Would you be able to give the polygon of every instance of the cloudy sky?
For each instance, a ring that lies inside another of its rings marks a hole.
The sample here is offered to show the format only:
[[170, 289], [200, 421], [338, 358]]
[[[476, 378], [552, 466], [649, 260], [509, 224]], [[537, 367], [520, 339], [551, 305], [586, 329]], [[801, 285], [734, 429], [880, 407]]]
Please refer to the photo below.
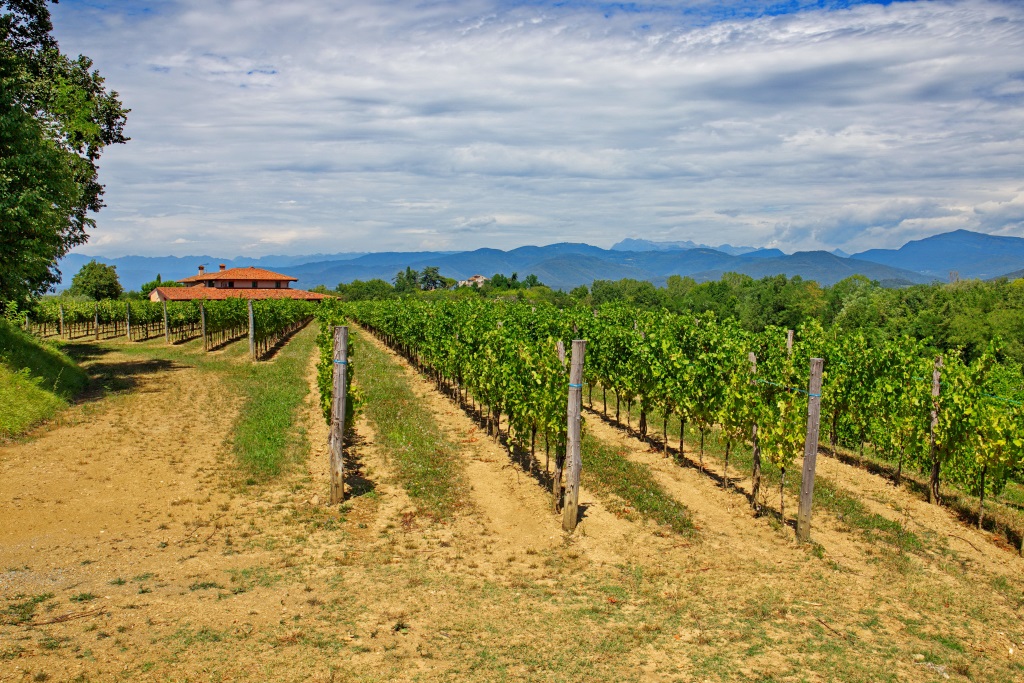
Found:
[[632, 2], [465, 0], [409, 2], [398, 0], [64, 0], [53, 9], [55, 32], [65, 52], [87, 54], [129, 107], [128, 144], [109, 148], [100, 162], [107, 200], [85, 252], [110, 256], [214, 253], [223, 256], [495, 247], [582, 240], [605, 248], [625, 237], [809, 249], [896, 247], [910, 240], [959, 228], [1024, 237], [1024, 2], [1003, 0], [893, 2], [749, 0], [639, 0]]

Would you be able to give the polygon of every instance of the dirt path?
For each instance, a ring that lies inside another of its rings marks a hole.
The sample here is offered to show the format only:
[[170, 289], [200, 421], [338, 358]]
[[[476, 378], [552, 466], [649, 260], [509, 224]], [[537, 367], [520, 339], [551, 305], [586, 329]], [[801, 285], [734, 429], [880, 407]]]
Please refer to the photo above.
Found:
[[[873, 474], [822, 455], [818, 459], [819, 474], [853, 495], [872, 513], [900, 523], [921, 538], [925, 548], [911, 554], [879, 561], [890, 552], [874, 541], [870, 535], [857, 533], [827, 510], [815, 510], [811, 538], [820, 545], [824, 560], [847, 575], [842, 582], [829, 586], [851, 610], [877, 609], [879, 602], [891, 605], [887, 612], [916, 614], [900, 584], [892, 584], [895, 575], [926, 577], [926, 581], [906, 581], [906, 587], [918, 583], [912, 591], [930, 590], [948, 596], [979, 589], [978, 599], [1008, 608], [1021, 621], [1020, 577], [1024, 576], [1024, 562], [1012, 549], [993, 543], [991, 535], [962, 524], [949, 509], [935, 506]], [[665, 457], [660, 447], [651, 447], [623, 429], [602, 419], [598, 413], [587, 410], [588, 428], [598, 438], [619, 445], [629, 458], [650, 468], [664, 488], [688, 506], [708, 540], [698, 552], [711, 551], [705, 559], [715, 570], [726, 571], [737, 564], [772, 562], [799, 583], [813, 584], [807, 569], [817, 572], [800, 558], [809, 547], [796, 543], [792, 526], [782, 527], [770, 517], [756, 519], [748, 503], [751, 479], [729, 468], [734, 490], [724, 491], [719, 476], [713, 478], [691, 466], [680, 466], [673, 456]], [[787, 516], [792, 523], [798, 501], [787, 494]], [[986, 651], [984, 632], [974, 632], [977, 651]], [[706, 459], [705, 465], [721, 476], [721, 461]], [[1004, 594], [986, 589], [988, 585], [1015, 586]], [[778, 507], [777, 491], [766, 496], [770, 506]], [[1008, 650], [1017, 651], [1002, 631], [998, 633]], [[792, 467], [798, 477], [803, 462], [799, 458]], [[687, 458], [696, 458], [689, 444]], [[897, 622], [889, 624], [898, 631]]]
[[115, 556], [123, 573], [134, 573], [154, 558], [161, 563], [167, 555], [177, 556], [195, 523], [221, 506], [230, 506], [233, 495], [225, 491], [216, 475], [227, 451], [226, 442], [238, 405], [193, 368], [159, 360], [143, 366], [134, 358], [112, 351], [103, 356], [104, 371], [117, 373], [134, 387], [131, 391], [74, 407], [61, 418], [64, 426], [54, 429], [41, 428], [26, 442], [0, 447], [0, 546], [2, 550], [0, 589], [6, 593], [31, 593], [42, 589], [59, 590], [89, 583], [109, 568], [103, 565]]
[[[774, 680], [859, 681], [1012, 680], [1024, 671], [1015, 658], [1024, 641], [1018, 565], [1009, 564], [1002, 584], [984, 562], [965, 570], [960, 547], [899, 558], [880, 552], [841, 525], [822, 527], [823, 558], [765, 519], [753, 519], [744, 500], [590, 416], [590, 431], [650, 468], [662, 485], [691, 509], [701, 530], [693, 541], [631, 517], [583, 492], [586, 517], [572, 537], [562, 533], [547, 492], [471, 419], [405, 365], [396, 364], [461, 452], [472, 489], [472, 503], [450, 523], [418, 518], [367, 418], [357, 419], [347, 454], [350, 494], [343, 506], [327, 506], [326, 427], [313, 392], [300, 412], [309, 447], [297, 465], [266, 485], [246, 485], [227, 442], [239, 407], [220, 371], [202, 367], [188, 347], [171, 353], [157, 342], [125, 347], [112, 341], [97, 345], [92, 364], [119, 378], [123, 392], [81, 405], [25, 442], [0, 446], [0, 681], [44, 680], [461, 681], [525, 680], [666, 681]], [[886, 492], [854, 472], [841, 485], [862, 493], [868, 506], [888, 507]], [[311, 358], [306, 377], [312, 386], [315, 362]]]
[[[506, 553], [534, 553], [542, 549], [551, 549], [571, 542], [594, 561], [613, 565], [660, 553], [666, 544], [650, 540], [650, 532], [641, 525], [633, 524], [612, 513], [588, 489], [580, 488], [580, 505], [586, 512], [573, 537], [567, 537], [561, 529], [561, 515], [552, 512], [550, 494], [532, 474], [512, 459], [506, 447], [486, 434], [486, 430], [451, 399], [436, 390], [432, 381], [415, 371], [408, 362], [364, 330], [359, 336], [388, 354], [404, 371], [418, 397], [427, 406], [450, 441], [461, 445], [467, 479], [471, 482], [473, 506], [492, 539]], [[541, 470], [544, 465], [541, 461], [537, 466]]]

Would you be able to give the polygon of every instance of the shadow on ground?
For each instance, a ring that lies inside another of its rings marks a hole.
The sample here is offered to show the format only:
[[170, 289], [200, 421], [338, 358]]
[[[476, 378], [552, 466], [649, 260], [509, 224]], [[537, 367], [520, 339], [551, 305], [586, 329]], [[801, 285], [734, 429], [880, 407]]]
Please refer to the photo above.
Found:
[[128, 359], [117, 356], [117, 349], [100, 344], [90, 343], [77, 343], [65, 347], [65, 351], [77, 362], [83, 365], [90, 378], [89, 387], [75, 400], [79, 403], [97, 401], [110, 394], [138, 391], [144, 377], [155, 373], [181, 370], [188, 366], [164, 359], [147, 358], [141, 359]]

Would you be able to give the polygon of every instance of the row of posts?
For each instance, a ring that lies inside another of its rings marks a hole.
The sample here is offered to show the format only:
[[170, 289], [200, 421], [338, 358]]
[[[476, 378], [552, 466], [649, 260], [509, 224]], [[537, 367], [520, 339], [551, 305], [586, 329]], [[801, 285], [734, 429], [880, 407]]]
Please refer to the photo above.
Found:
[[[586, 340], [573, 340], [569, 376], [567, 407], [567, 436], [565, 460], [565, 488], [562, 500], [562, 526], [565, 531], [572, 532], [577, 527], [581, 468], [581, 427], [583, 371], [586, 345]], [[344, 471], [343, 448], [345, 428], [348, 375], [348, 326], [335, 326], [333, 333], [332, 407], [329, 437], [330, 467], [330, 501], [332, 505], [342, 503], [344, 495]], [[556, 500], [561, 492], [561, 470], [556, 466], [553, 484], [553, 490]], [[559, 355], [564, 365], [565, 355], [564, 346], [559, 342]]]
[[[577, 527], [581, 468], [581, 423], [583, 374], [586, 340], [573, 340], [569, 376], [567, 408], [567, 438], [565, 460], [565, 486], [562, 509], [563, 513], [562, 526], [565, 531], [572, 532]], [[348, 326], [335, 326], [333, 341], [333, 395], [329, 441], [330, 449], [330, 504], [341, 504], [344, 494], [344, 475], [343, 446], [347, 396]], [[802, 541], [810, 541], [811, 516], [819, 433], [823, 359], [812, 357], [810, 367], [808, 413], [802, 476], [796, 528], [797, 538]], [[561, 473], [556, 464], [553, 485], [553, 492], [557, 501], [561, 486]], [[560, 360], [565, 363], [565, 348], [559, 341], [558, 350]], [[792, 350], [793, 332], [789, 331], [787, 338], [787, 348]], [[756, 373], [756, 358], [751, 353], [752, 370]], [[752, 435], [757, 449], [756, 426]]]
[[[251, 299], [247, 302], [249, 348], [251, 359], [256, 361], [256, 348], [253, 303]], [[167, 301], [162, 301], [163, 325], [165, 340], [170, 345], [170, 334], [168, 316]], [[201, 335], [204, 341], [204, 351], [209, 350], [206, 332], [206, 318], [204, 305], [200, 302]], [[126, 302], [126, 337], [131, 340], [131, 311], [130, 302]], [[59, 322], [58, 335], [63, 337], [65, 330], [65, 321], [64, 308], [62, 303], [59, 307]], [[97, 308], [94, 314], [94, 338], [99, 340], [99, 316]], [[25, 325], [26, 332], [30, 327], [30, 320], [26, 314]]]

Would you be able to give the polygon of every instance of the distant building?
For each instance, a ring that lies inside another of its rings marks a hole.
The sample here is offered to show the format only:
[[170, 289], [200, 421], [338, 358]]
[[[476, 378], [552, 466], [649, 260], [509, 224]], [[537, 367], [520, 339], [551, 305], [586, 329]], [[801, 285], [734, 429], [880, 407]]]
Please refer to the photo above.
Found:
[[459, 281], [457, 285], [459, 287], [471, 286], [480, 287], [491, 279], [479, 274], [470, 277], [466, 280]]
[[204, 266], [199, 266], [197, 275], [179, 280], [186, 287], [156, 287], [149, 296], [152, 301], [220, 300], [232, 297], [250, 299], [295, 299], [317, 301], [331, 297], [322, 294], [291, 288], [289, 283], [296, 282], [297, 278], [254, 267], [236, 268], [226, 269], [225, 264], [220, 264], [219, 271], [207, 273]]

